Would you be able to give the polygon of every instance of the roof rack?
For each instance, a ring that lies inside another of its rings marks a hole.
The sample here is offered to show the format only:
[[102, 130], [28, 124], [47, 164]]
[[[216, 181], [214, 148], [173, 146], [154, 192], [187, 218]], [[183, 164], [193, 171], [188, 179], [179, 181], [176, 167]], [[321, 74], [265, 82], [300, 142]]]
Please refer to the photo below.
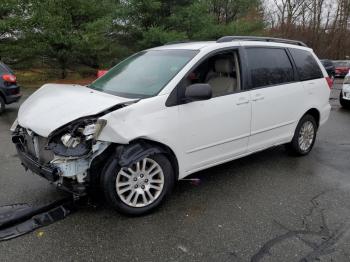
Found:
[[225, 36], [220, 38], [215, 42], [220, 43], [235, 41], [254, 41], [273, 42], [289, 44], [297, 45], [307, 47], [307, 45], [301, 41], [293, 40], [279, 38], [267, 37], [245, 36]]
[[182, 41], [174, 41], [165, 43], [164, 45], [168, 45], [179, 44], [192, 42], [188, 40], [184, 40]]

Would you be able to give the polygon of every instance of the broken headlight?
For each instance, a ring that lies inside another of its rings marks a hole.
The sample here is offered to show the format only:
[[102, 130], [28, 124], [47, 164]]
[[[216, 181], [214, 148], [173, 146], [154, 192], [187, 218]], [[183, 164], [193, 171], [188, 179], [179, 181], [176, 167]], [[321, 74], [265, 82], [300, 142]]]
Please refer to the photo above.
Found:
[[91, 151], [93, 144], [97, 139], [107, 122], [106, 120], [100, 119], [96, 120], [92, 119], [85, 119], [69, 125], [59, 131], [54, 135], [50, 141], [49, 145], [49, 149], [53, 150], [56, 155], [64, 156], [69, 157], [78, 157], [86, 155]]
[[92, 139], [97, 140], [98, 137], [102, 131], [102, 130], [105, 126], [107, 122], [107, 121], [103, 119], [100, 119], [96, 121], [96, 123], [85, 126], [81, 131], [82, 134], [85, 135], [88, 140]]
[[80, 144], [81, 140], [81, 138], [79, 137], [74, 137], [70, 134], [68, 134], [70, 133], [66, 134], [61, 137], [61, 141], [64, 146], [68, 148], [74, 148]]

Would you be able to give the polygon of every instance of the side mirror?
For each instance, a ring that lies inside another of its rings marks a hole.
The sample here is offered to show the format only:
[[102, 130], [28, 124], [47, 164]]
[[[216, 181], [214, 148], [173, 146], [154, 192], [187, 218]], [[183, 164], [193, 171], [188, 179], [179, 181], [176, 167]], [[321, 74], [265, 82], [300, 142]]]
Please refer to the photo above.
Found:
[[208, 100], [212, 98], [212, 89], [210, 85], [208, 84], [194, 84], [189, 86], [188, 86], [185, 91], [185, 99], [187, 102], [204, 100]]

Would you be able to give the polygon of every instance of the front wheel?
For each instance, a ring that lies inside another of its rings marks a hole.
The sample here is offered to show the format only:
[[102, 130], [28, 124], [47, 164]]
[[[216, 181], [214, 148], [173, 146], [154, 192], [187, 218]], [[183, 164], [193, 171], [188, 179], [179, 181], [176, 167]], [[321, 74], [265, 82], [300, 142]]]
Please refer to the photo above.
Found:
[[311, 115], [305, 115], [299, 122], [295, 131], [295, 133], [292, 140], [288, 145], [287, 143], [287, 148], [289, 152], [295, 155], [302, 156], [307, 155], [312, 149], [316, 139], [317, 127], [316, 121], [314, 117]]
[[108, 163], [103, 174], [102, 180], [102, 184], [106, 199], [118, 211], [127, 215], [142, 215], [151, 212], [160, 205], [167, 195], [171, 192], [174, 185], [174, 174], [172, 166], [169, 160], [163, 154], [159, 154], [147, 157], [127, 168], [121, 168], [118, 164], [118, 160], [114, 159]]

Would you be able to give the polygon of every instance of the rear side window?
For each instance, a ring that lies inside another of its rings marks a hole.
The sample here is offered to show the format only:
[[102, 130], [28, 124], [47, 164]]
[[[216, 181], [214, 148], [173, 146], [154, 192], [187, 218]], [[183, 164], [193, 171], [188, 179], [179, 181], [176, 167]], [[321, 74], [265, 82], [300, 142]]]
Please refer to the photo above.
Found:
[[276, 48], [262, 48], [248, 48], [246, 49], [249, 68], [251, 76], [252, 84], [252, 88], [256, 88], [266, 86], [274, 85], [291, 82], [294, 80], [292, 64], [285, 50]]
[[308, 51], [297, 49], [290, 49], [290, 51], [296, 64], [298, 74], [301, 81], [303, 81], [322, 78], [324, 77], [322, 72], [318, 64], [311, 53]]

